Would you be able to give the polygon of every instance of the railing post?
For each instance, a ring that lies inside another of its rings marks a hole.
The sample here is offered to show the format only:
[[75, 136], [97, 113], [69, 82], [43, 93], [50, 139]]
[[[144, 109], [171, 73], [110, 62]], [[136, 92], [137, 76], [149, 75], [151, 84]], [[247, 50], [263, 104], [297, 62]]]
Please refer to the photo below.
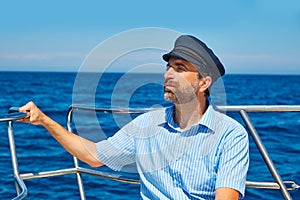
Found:
[[[19, 174], [18, 163], [16, 153], [15, 143], [13, 131], [13, 125], [12, 121], [8, 121], [8, 127], [7, 125], [9, 143], [11, 156], [13, 169], [14, 179], [16, 190], [18, 196], [15, 198], [13, 199], [25, 199], [27, 196], [27, 190], [26, 186], [23, 181], [19, 176]], [[20, 185], [22, 187], [22, 191], [20, 187]]]
[[[85, 200], [86, 199], [85, 194], [83, 183], [82, 179], [81, 174], [82, 173], [78, 172], [79, 165], [78, 160], [74, 155], [73, 158], [74, 165], [77, 170], [76, 175], [78, 187], [81, 199], [81, 200]], [[71, 124], [73, 108], [71, 106], [68, 111], [67, 118], [67, 128], [69, 132], [73, 132]]]
[[[19, 174], [18, 168], [18, 164], [16, 154], [16, 152], [14, 138], [12, 125], [12, 121], [8, 121], [8, 136], [10, 149], [12, 165], [13, 169], [14, 179], [16, 175]], [[20, 193], [20, 189], [16, 181], [15, 180], [15, 185], [18, 196]]]
[[280, 190], [283, 196], [286, 200], [292, 200], [292, 198], [287, 190], [285, 185], [282, 180], [273, 162], [270, 158], [266, 149], [251, 121], [248, 115], [244, 110], [240, 110], [240, 113], [242, 118], [250, 132], [251, 135], [256, 145], [266, 164], [275, 181], [276, 181], [280, 188]]

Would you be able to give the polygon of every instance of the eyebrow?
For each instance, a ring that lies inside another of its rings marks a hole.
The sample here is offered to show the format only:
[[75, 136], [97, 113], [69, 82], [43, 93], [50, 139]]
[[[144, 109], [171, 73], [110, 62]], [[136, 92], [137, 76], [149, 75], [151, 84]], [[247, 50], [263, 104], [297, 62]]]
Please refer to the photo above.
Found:
[[172, 66], [179, 66], [185, 68], [187, 70], [188, 70], [187, 66], [183, 63], [179, 62], [174, 62], [173, 65], [169, 63], [167, 63], [167, 66], [171, 67]]

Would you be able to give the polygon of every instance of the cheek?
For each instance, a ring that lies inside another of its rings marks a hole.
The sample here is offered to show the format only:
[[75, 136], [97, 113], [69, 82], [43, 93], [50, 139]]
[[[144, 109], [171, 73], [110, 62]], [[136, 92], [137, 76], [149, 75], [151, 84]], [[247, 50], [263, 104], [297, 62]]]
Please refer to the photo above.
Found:
[[192, 85], [197, 84], [195, 83], [199, 83], [199, 79], [197, 74], [190, 74], [188, 75], [184, 77], [183, 77], [187, 83], [191, 84]]

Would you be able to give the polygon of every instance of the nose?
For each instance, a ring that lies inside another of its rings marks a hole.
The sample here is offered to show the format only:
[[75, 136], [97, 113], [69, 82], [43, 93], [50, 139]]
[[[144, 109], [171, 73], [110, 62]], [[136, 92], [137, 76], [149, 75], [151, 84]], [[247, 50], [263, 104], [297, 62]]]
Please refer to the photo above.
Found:
[[165, 81], [166, 80], [167, 80], [171, 78], [174, 78], [174, 69], [171, 67], [170, 66], [164, 74]]

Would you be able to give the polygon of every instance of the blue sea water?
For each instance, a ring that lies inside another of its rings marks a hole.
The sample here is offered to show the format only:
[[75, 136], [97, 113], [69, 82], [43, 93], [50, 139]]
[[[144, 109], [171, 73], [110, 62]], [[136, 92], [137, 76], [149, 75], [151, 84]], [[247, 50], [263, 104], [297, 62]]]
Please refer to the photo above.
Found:
[[[73, 103], [90, 105], [100, 107], [136, 107], [140, 108], [166, 106], [170, 104], [163, 99], [162, 82], [163, 76], [159, 74], [133, 74], [127, 75], [114, 73], [101, 75], [102, 74], [83, 74], [79, 76], [75, 73], [23, 72], [0, 72], [0, 114], [5, 114], [11, 106], [20, 106], [32, 100], [46, 113], [62, 125], [66, 127], [66, 116], [69, 106]], [[300, 125], [300, 113], [267, 113], [251, 114], [249, 114], [276, 167], [284, 180], [293, 180], [300, 184], [300, 139], [299, 135]], [[223, 79], [227, 105], [300, 105], [300, 76], [286, 75], [226, 75]], [[46, 171], [73, 167], [72, 158], [42, 127], [19, 123], [14, 123], [14, 131], [20, 172], [24, 173]], [[28, 199], [80, 199], [75, 176], [71, 175], [29, 180], [25, 181], [28, 188]], [[87, 199], [139, 199], [139, 186], [83, 175]], [[6, 129], [6, 123], [0, 123], [0, 199], [10, 199], [16, 196], [9, 148]], [[108, 114], [97, 114], [97, 123], [88, 120], [89, 114], [78, 111], [76, 127], [78, 134], [89, 133], [93, 131], [92, 127], [101, 125], [102, 133], [108, 136], [114, 133], [120, 125], [126, 123], [127, 118], [115, 121], [115, 117]], [[250, 167], [247, 179], [253, 181], [273, 181], [272, 177], [269, 172], [250, 137]], [[279, 190], [248, 189], [244, 198], [248, 200], [257, 199], [283, 199]], [[300, 191], [290, 191], [293, 199], [300, 199]], [[240, 117], [235, 114], [227, 113], [239, 121], [241, 121]], [[96, 135], [88, 136], [96, 140]], [[106, 167], [98, 169], [108, 171]], [[82, 162], [82, 166], [87, 167]]]

